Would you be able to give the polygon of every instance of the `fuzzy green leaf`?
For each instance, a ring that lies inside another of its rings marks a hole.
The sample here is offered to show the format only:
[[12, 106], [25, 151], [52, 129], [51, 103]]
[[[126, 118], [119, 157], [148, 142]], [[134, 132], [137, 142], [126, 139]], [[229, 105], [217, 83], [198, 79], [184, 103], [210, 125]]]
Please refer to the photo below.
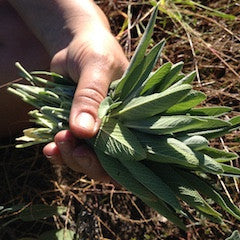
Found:
[[184, 146], [185, 150], [180, 151], [172, 145], [176, 142], [181, 142], [175, 139], [166, 137], [164, 136], [157, 136], [146, 134], [138, 133], [137, 136], [142, 145], [146, 150], [147, 154], [147, 159], [158, 162], [164, 163], [177, 164], [185, 167], [194, 169], [199, 166], [199, 161], [195, 156], [193, 152], [188, 147]]
[[161, 93], [157, 93], [147, 96], [145, 96], [137, 97], [133, 99], [128, 103], [120, 110], [118, 112], [114, 113], [114, 116], [118, 116], [121, 120], [132, 119], [141, 119], [156, 115], [164, 111], [173, 105], [185, 96], [186, 96], [189, 91], [191, 90], [191, 86], [189, 85], [182, 85], [171, 90], [167, 90]]
[[222, 174], [224, 172], [221, 164], [215, 161], [214, 159], [207, 155], [194, 151], [195, 155], [199, 160], [199, 167], [204, 171], [208, 173], [217, 174]]
[[191, 84], [194, 79], [196, 76], [196, 72], [194, 71], [190, 73], [185, 76], [178, 81], [174, 84], [170, 87], [174, 87], [184, 84]]
[[218, 106], [220, 107], [205, 107], [195, 108], [191, 109], [188, 113], [191, 115], [204, 116], [220, 116], [232, 110], [230, 107]]
[[128, 169], [121, 164], [118, 160], [110, 157], [98, 150], [97, 149], [96, 153], [101, 164], [110, 176], [123, 186], [134, 194], [147, 204], [147, 205], [151, 207], [167, 218], [175, 224], [182, 229], [186, 229], [185, 226], [177, 216], [175, 212], [167, 206], [168, 205], [159, 199], [150, 191], [142, 184], [134, 178], [132, 174], [128, 171]]
[[239, 127], [240, 125], [240, 116], [236, 116], [232, 118], [228, 121], [234, 126], [232, 127]]
[[136, 129], [137, 130], [143, 132], [161, 135], [164, 134], [169, 134], [185, 132], [189, 132], [188, 136], [198, 135], [202, 135], [199, 131], [202, 129], [210, 129], [209, 132], [213, 127], [213, 129], [221, 127], [228, 127], [232, 125], [228, 122], [216, 118], [208, 117], [199, 117], [184, 115], [174, 115], [172, 116], [155, 116], [148, 118], [140, 120], [130, 120], [124, 121], [124, 125], [130, 128]]
[[147, 188], [160, 199], [164, 201], [174, 208], [176, 211], [180, 211], [181, 207], [176, 197], [174, 192], [169, 188], [167, 184], [166, 184], [148, 168], [144, 165], [141, 162], [128, 160], [124, 158], [121, 158], [120, 161], [138, 181], [142, 184]]
[[166, 114], [174, 115], [175, 114], [183, 113], [190, 109], [194, 107], [206, 99], [206, 95], [203, 93], [199, 91], [191, 90], [186, 97], [181, 100], [181, 101], [169, 108], [166, 112]]
[[[126, 102], [130, 101], [133, 98], [140, 95], [140, 93], [142, 89], [144, 83], [149, 76], [149, 75], [152, 71], [160, 55], [162, 50], [165, 43], [165, 40], [163, 40], [160, 42], [150, 50], [150, 51], [144, 58], [144, 64], [142, 67], [141, 72], [142, 72], [138, 80], [137, 78], [133, 84], [132, 82], [132, 86], [125, 86], [129, 89], [128, 94], [125, 101]], [[131, 79], [135, 77], [136, 76], [131, 76]]]
[[215, 161], [220, 162], [228, 162], [232, 160], [234, 160], [238, 158], [238, 155], [234, 153], [228, 152], [214, 148], [210, 147], [203, 147], [205, 148], [197, 149], [201, 152], [215, 159]]
[[232, 232], [231, 236], [230, 236], [224, 240], [240, 240], [240, 232], [237, 230], [236, 230]]
[[127, 189], [140, 198], [144, 201], [147, 200], [153, 202], [157, 202], [157, 197], [138, 181], [134, 178], [127, 168], [122, 165], [116, 158], [113, 158], [105, 154], [99, 150], [95, 150], [95, 151], [100, 162], [103, 167], [112, 178]]
[[179, 62], [179, 63], [173, 65], [170, 71], [160, 83], [156, 88], [155, 92], [161, 92], [165, 90], [177, 81], [179, 80], [178, 77], [178, 75], [182, 69], [184, 64], [183, 62]]
[[177, 196], [191, 206], [195, 208], [201, 212], [204, 213], [211, 215], [217, 218], [221, 221], [221, 217], [220, 219], [221, 214], [216, 211], [206, 202], [195, 188], [191, 186], [191, 183], [187, 181], [178, 174], [171, 166], [167, 164], [155, 163], [152, 162], [147, 164], [153, 171], [156, 175], [160, 177], [165, 183], [169, 185], [171, 189], [175, 192]]
[[98, 133], [96, 137], [92, 142], [94, 147], [115, 158], [120, 158], [133, 159], [140, 160], [145, 158], [146, 156], [145, 152], [138, 140], [132, 132], [116, 120], [109, 118], [105, 117]]
[[153, 93], [155, 87], [160, 83], [169, 72], [171, 68], [172, 64], [169, 62], [168, 62], [164, 64], [157, 70], [151, 75], [149, 77], [144, 84], [144, 85], [141, 91], [140, 95], [146, 95], [147, 92], [147, 95], [152, 94], [152, 91]]
[[240, 168], [235, 167], [225, 164], [221, 163], [221, 165], [223, 169], [225, 174], [227, 175], [231, 175], [236, 177], [240, 177]]
[[111, 98], [112, 97], [106, 97], [100, 104], [98, 111], [98, 117], [101, 119], [106, 115], [110, 107], [113, 102]]
[[185, 171], [184, 171], [180, 169], [176, 169], [179, 174], [189, 182], [190, 182], [192, 186], [196, 189], [203, 195], [209, 198], [210, 198], [220, 206], [226, 211], [239, 220], [240, 220], [240, 209], [235, 206], [229, 199], [224, 196], [221, 196], [221, 195], [213, 186], [206, 182], [201, 178], [192, 173]]
[[131, 60], [128, 68], [121, 79], [115, 90], [114, 97], [117, 98], [124, 99], [124, 98], [128, 93], [129, 89], [127, 89], [126, 84], [130, 86], [134, 85], [134, 80], [128, 77], [131, 75], [131, 74], [136, 68], [143, 60], [144, 57], [153, 33], [153, 30], [157, 15], [158, 11], [158, 7], [155, 7], [144, 33], [138, 46], [134, 53], [134, 54]]
[[209, 143], [207, 139], [201, 136], [195, 135], [196, 136], [188, 137], [185, 136], [181, 138], [177, 138], [189, 147], [194, 150], [198, 150], [208, 147], [208, 145]]

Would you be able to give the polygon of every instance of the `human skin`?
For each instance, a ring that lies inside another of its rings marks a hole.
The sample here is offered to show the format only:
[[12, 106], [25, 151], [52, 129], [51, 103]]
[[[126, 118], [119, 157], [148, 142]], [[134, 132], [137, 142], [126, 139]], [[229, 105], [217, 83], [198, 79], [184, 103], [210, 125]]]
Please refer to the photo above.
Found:
[[50, 58], [40, 42], [34, 36], [26, 26], [8, 2], [0, 0], [0, 77], [0, 135], [1, 141], [4, 137], [6, 139], [19, 133], [28, 126], [28, 119], [27, 112], [30, 108], [21, 99], [7, 92], [7, 87], [8, 83], [18, 78], [19, 78], [17, 70], [14, 66], [15, 61], [20, 61], [26, 68], [31, 70], [38, 69], [47, 69], [50, 62]]
[[[35, 1], [29, 0], [9, 0], [8, 2], [13, 6], [40, 42], [45, 48], [51, 62], [50, 66], [51, 70], [71, 78], [78, 83], [71, 110], [69, 122], [70, 126], [70, 130], [59, 132], [55, 137], [54, 142], [50, 143], [44, 147], [43, 152], [51, 162], [59, 164], [65, 164], [74, 170], [87, 174], [89, 177], [108, 182], [109, 178], [101, 166], [93, 152], [78, 139], [91, 138], [96, 134], [100, 125], [100, 120], [97, 113], [100, 102], [103, 100], [107, 93], [110, 82], [121, 77], [127, 66], [128, 62], [120, 46], [110, 31], [109, 24], [106, 17], [93, 1], [89, 0], [82, 1], [78, 0], [54, 0], [50, 1], [42, 0]], [[35, 69], [39, 69], [37, 65]]]

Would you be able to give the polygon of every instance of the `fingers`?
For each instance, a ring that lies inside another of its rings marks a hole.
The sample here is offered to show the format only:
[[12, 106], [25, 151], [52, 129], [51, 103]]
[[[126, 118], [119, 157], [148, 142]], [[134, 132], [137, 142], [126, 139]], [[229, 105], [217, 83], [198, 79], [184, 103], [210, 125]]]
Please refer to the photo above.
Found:
[[90, 138], [94, 136], [97, 132], [99, 128], [100, 124], [100, 120], [98, 117], [98, 112], [99, 106], [101, 102], [106, 96], [108, 91], [109, 85], [112, 81], [120, 77], [125, 69], [126, 65], [124, 61], [125, 66], [118, 61], [112, 56], [108, 55], [96, 54], [95, 58], [91, 57], [91, 61], [83, 62], [81, 70], [80, 78], [78, 84], [74, 97], [71, 110], [70, 119], [70, 128], [73, 133], [78, 137], [83, 138]]
[[90, 138], [94, 136], [97, 132], [99, 128], [100, 123], [100, 119], [98, 117], [98, 111], [99, 105], [106, 95], [108, 90], [109, 85], [111, 80], [106, 73], [98, 72], [95, 68], [94, 70], [91, 66], [87, 66], [86, 68], [82, 70], [80, 80], [77, 87], [72, 105], [70, 117], [70, 128], [73, 133], [78, 137], [83, 138]]
[[54, 164], [60, 164], [60, 165], [64, 164], [73, 170], [77, 172], [83, 173], [87, 175], [91, 178], [104, 182], [110, 182], [111, 179], [102, 167], [97, 158], [95, 154], [86, 144], [83, 143], [79, 144], [70, 131], [66, 130], [58, 133], [55, 137], [55, 142], [49, 144], [44, 147], [43, 151], [47, 158]]
[[73, 132], [75, 136], [82, 138], [92, 138], [97, 132], [100, 125], [100, 121], [98, 117], [98, 109], [101, 102], [106, 96], [108, 91], [109, 85], [112, 81], [121, 77], [127, 66], [128, 62], [120, 46], [110, 32], [102, 30], [98, 41], [95, 39], [91, 41], [86, 41], [86, 37], [80, 36], [75, 38], [69, 49], [68, 55], [69, 59], [74, 60], [74, 64], [71, 65], [71, 75], [74, 80], [78, 82], [77, 88], [73, 100], [69, 122], [71, 131]]
[[91, 138], [98, 132], [100, 125], [100, 120], [98, 117], [98, 110], [101, 102], [107, 94], [110, 82], [121, 77], [128, 65], [128, 62], [120, 46], [111, 34], [112, 33], [104, 31], [101, 32], [98, 40], [94, 39], [91, 40], [92, 33], [86, 33], [76, 36], [69, 46], [55, 55], [51, 63], [51, 70], [71, 78], [78, 84], [73, 99], [69, 121], [70, 131], [62, 131], [55, 136], [55, 146], [51, 145], [47, 145], [44, 149], [45, 154], [49, 156], [55, 147], [59, 150], [59, 154], [53, 154], [52, 158], [58, 159], [75, 171], [86, 173], [89, 177], [106, 182], [110, 178], [106, 173], [97, 159], [96, 156], [88, 146], [83, 143], [79, 144], [79, 139]]
[[62, 159], [58, 148], [55, 142], [52, 142], [48, 144], [43, 148], [43, 153], [50, 162], [55, 165], [62, 165], [63, 163], [63, 159]]

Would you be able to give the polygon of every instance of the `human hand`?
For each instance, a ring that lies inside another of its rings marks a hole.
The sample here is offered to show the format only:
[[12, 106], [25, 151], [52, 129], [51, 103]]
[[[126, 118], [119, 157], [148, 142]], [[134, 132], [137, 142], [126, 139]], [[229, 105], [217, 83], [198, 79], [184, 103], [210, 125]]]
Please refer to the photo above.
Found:
[[60, 164], [65, 164], [73, 170], [87, 174], [89, 177], [106, 182], [109, 178], [97, 159], [93, 151], [78, 139], [91, 138], [96, 134], [100, 126], [100, 120], [98, 117], [98, 108], [100, 103], [106, 96], [110, 82], [121, 77], [127, 66], [128, 62], [120, 46], [107, 28], [101, 25], [96, 26], [88, 25], [89, 26], [76, 35], [68, 46], [55, 54], [52, 60], [51, 66], [51, 70], [71, 78], [78, 83], [72, 105], [69, 122], [70, 126], [70, 131], [63, 131], [58, 133], [55, 137], [54, 141], [44, 147], [43, 152], [52, 162]]
[[106, 174], [97, 159], [95, 154], [85, 145], [78, 139], [91, 138], [96, 134], [100, 126], [100, 120], [98, 117], [98, 108], [100, 103], [106, 96], [110, 82], [121, 77], [127, 66], [128, 62], [120, 46], [116, 40], [111, 34], [109, 24], [106, 17], [99, 7], [91, 0], [80, 1], [76, 0], [55, 0], [49, 1], [41, 0], [37, 1], [25, 0], [8, 0], [21, 16], [25, 22], [31, 29], [41, 42], [51, 57], [51, 70], [58, 73], [71, 78], [77, 83], [77, 87], [73, 101], [69, 120], [70, 130], [59, 132], [55, 137], [54, 141], [44, 147], [43, 152], [52, 162], [65, 164], [76, 171], [82, 172], [95, 179], [106, 181]]

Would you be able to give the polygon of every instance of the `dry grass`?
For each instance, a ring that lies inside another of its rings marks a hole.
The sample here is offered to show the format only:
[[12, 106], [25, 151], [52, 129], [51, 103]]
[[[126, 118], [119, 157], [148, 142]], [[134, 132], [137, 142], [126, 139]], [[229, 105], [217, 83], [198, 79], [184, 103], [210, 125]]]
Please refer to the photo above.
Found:
[[[82, 239], [189, 239], [225, 239], [233, 230], [238, 228], [239, 223], [229, 216], [225, 214], [228, 224], [225, 228], [209, 222], [193, 212], [195, 219], [202, 225], [189, 225], [188, 232], [183, 232], [175, 227], [164, 218], [147, 207], [138, 199], [124, 189], [116, 190], [112, 185], [100, 184], [90, 180], [86, 177], [66, 169], [53, 168], [41, 154], [41, 146], [22, 150], [17, 150], [11, 146], [0, 148], [1, 163], [0, 172], [1, 181], [0, 190], [0, 204], [9, 206], [20, 203], [42, 203], [50, 205], [62, 205], [67, 206], [67, 214], [46, 221], [31, 223], [25, 223], [18, 221], [10, 224], [0, 232], [0, 239], [18, 239], [22, 237], [35, 237], [45, 231], [55, 228], [68, 228], [78, 232]], [[185, 62], [184, 73], [196, 69], [199, 75], [194, 84], [196, 88], [205, 92], [208, 97], [205, 105], [220, 105], [231, 106], [233, 110], [232, 115], [237, 115], [240, 110], [240, 27], [240, 6], [238, 1], [202, 1], [204, 5], [219, 9], [223, 12], [238, 16], [234, 22], [218, 17], [211, 16], [203, 9], [194, 9], [188, 6], [176, 5], [178, 10], [182, 15], [182, 22], [170, 17], [164, 13], [160, 13], [153, 40], [156, 42], [164, 38], [168, 39], [160, 64], [166, 60], [177, 62], [181, 60]], [[118, 38], [126, 54], [130, 57], [139, 40], [140, 34], [143, 30], [142, 26], [146, 25], [151, 7], [146, 1], [127, 1], [104, 0], [96, 1], [110, 18], [113, 32]], [[235, 132], [223, 138], [214, 140], [212, 145], [240, 154], [239, 144], [240, 140], [239, 132]], [[235, 202], [240, 205], [239, 195], [237, 191], [238, 182], [231, 180], [222, 179]], [[173, 11], [173, 5], [169, 5], [165, 9]], [[7, 220], [0, 218], [0, 224]], [[125, 19], [129, 20], [128, 24], [124, 25]], [[235, 166], [239, 166], [239, 162], [235, 162]]]

